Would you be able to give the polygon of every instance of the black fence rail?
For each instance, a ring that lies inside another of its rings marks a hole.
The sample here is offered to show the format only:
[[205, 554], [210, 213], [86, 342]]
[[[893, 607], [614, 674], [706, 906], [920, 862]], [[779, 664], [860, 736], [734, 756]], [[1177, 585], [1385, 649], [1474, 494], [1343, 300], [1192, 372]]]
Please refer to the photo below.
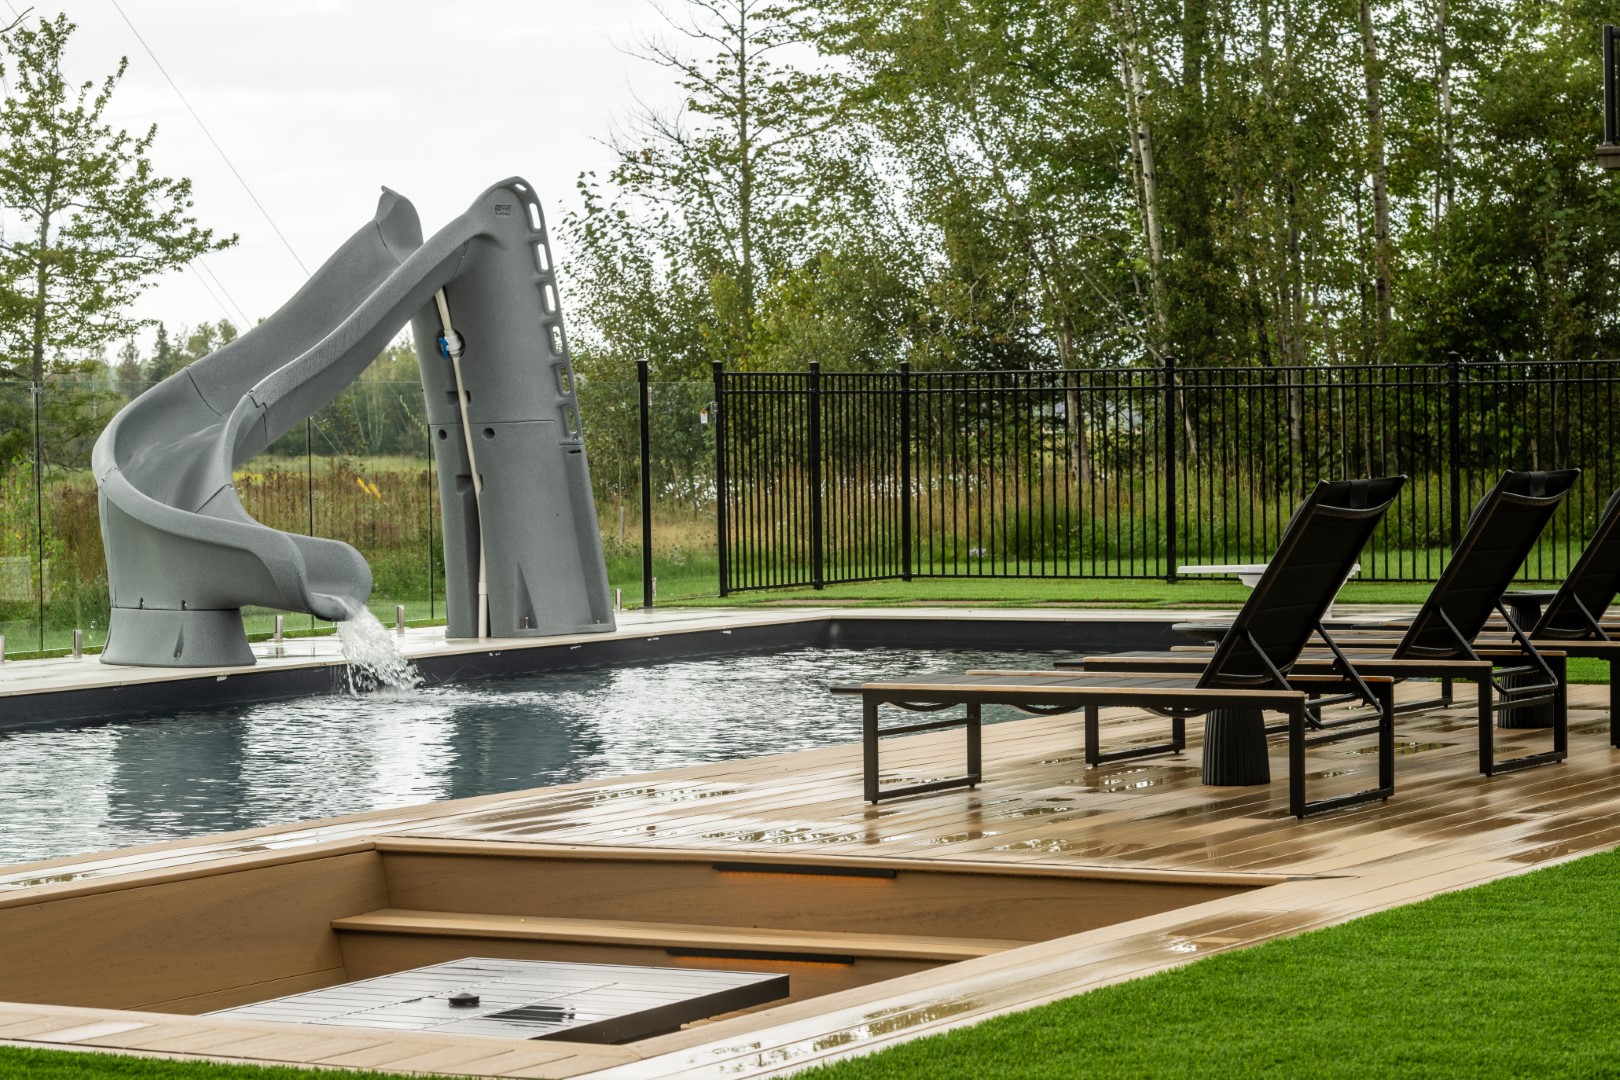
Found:
[[909, 577], [1176, 578], [1184, 566], [1265, 561], [1299, 499], [1317, 479], [1405, 473], [1412, 479], [1361, 559], [1364, 579], [1430, 580], [1440, 573], [1469, 508], [1504, 469], [1584, 468], [1587, 473], [1525, 566], [1526, 580], [1556, 580], [1573, 562], [1615, 483], [1620, 362], [1439, 365], [1189, 369], [1172, 367], [951, 373], [831, 373], [729, 372], [715, 365], [716, 480], [721, 592]]

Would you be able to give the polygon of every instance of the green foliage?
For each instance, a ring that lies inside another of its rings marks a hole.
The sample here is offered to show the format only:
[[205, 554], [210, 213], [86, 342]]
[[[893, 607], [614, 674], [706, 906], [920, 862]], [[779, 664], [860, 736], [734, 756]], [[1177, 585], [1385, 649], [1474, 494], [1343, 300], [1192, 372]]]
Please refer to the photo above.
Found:
[[738, 370], [802, 365], [814, 358], [836, 368], [891, 363], [902, 354], [893, 333], [915, 299], [901, 281], [908, 255], [896, 244], [890, 204], [866, 133], [840, 122], [825, 73], [782, 60], [797, 48], [799, 8], [753, 0], [688, 0], [669, 15], [671, 36], [691, 43], [689, 50], [655, 39], [642, 43], [642, 56], [667, 70], [686, 98], [676, 115], [640, 111], [613, 143], [620, 162], [605, 179], [588, 173], [580, 178], [581, 208], [563, 219], [572, 259], [565, 284], [584, 325], [576, 336], [576, 365], [585, 377], [629, 381], [636, 360], [647, 360], [658, 381], [703, 380], [714, 360]]
[[156, 127], [137, 137], [106, 122], [104, 115], [128, 62], [100, 83], [69, 84], [62, 71], [62, 58], [75, 24], [60, 16], [16, 28], [3, 39], [8, 93], [0, 109], [0, 207], [19, 220], [21, 228], [0, 241], [0, 352], [7, 360], [7, 374], [43, 384], [48, 361], [63, 356], [95, 356], [108, 343], [133, 332], [140, 324], [128, 313], [132, 303], [160, 275], [202, 254], [234, 244], [235, 237], [218, 239], [190, 216], [190, 181], [157, 175], [150, 158]]
[[740, 0], [687, 0], [672, 18], [693, 48], [648, 47], [688, 97], [682, 116], [638, 118], [610, 177], [582, 177], [584, 210], [567, 221], [586, 366], [651, 359], [659, 376], [695, 377], [711, 359], [745, 370], [798, 369], [814, 358], [831, 370], [866, 370], [909, 359], [921, 370], [1155, 363], [1169, 352], [1188, 365], [1257, 366], [1413, 361], [1588, 358], [1616, 347], [1620, 192], [1591, 160], [1599, 125], [1595, 0], [1542, 4], [1307, 0], [1218, 6], [1206, 0], [832, 0], [792, 5]]

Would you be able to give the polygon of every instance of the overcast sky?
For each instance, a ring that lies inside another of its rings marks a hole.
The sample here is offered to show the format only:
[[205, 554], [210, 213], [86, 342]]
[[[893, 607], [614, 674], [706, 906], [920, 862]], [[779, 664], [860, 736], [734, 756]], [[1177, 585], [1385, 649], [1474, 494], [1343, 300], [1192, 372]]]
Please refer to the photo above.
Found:
[[[106, 76], [123, 55], [130, 67], [108, 113], [114, 123], [138, 132], [157, 122], [156, 163], [166, 175], [192, 178], [198, 219], [221, 233], [240, 233], [240, 245], [205, 262], [251, 321], [266, 316], [294, 292], [306, 276], [118, 13], [122, 8], [307, 267], [313, 269], [372, 214], [380, 185], [387, 184], [414, 202], [428, 234], [463, 210], [487, 185], [515, 174], [532, 182], [552, 223], [575, 203], [574, 183], [581, 170], [605, 171], [612, 159], [600, 142], [633, 105], [633, 95], [664, 108], [678, 100], [665, 72], [623, 51], [664, 24], [649, 0], [294, 0], [249, 5], [220, 0], [98, 0], [43, 0], [32, 15], [66, 13], [78, 25], [65, 62], [75, 81]], [[196, 271], [172, 274], [141, 303], [139, 313], [177, 325], [241, 317], [226, 299], [212, 296]], [[26, 0], [8, 0], [12, 11], [26, 10]]]

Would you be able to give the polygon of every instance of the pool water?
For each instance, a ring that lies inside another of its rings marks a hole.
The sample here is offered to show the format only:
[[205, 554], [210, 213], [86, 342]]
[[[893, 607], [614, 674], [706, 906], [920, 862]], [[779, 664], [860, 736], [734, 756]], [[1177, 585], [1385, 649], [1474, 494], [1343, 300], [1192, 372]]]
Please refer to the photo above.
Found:
[[[1059, 652], [803, 649], [785, 653], [745, 655], [528, 676], [360, 696], [335, 695], [266, 704], [203, 709], [56, 731], [0, 734], [0, 865], [184, 837], [784, 752], [860, 739], [860, 701], [828, 695], [830, 684], [984, 667], [1049, 667]], [[1016, 714], [986, 710], [986, 722]]]

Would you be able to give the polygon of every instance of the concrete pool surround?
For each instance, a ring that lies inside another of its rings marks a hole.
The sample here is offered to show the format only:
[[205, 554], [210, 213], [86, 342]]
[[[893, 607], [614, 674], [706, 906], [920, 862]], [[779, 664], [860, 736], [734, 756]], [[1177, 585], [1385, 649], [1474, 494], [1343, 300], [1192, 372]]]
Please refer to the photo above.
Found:
[[[1085, 652], [1162, 648], [1186, 641], [1170, 628], [1179, 621], [1220, 617], [1217, 611], [1044, 610], [1017, 611], [989, 608], [672, 609], [620, 611], [614, 630], [547, 637], [472, 639], [447, 636], [445, 627], [413, 627], [394, 637], [400, 649], [429, 685], [583, 668], [812, 647], [911, 647], [919, 649], [1057, 649]], [[194, 669], [90, 664], [68, 658], [12, 660], [0, 666], [0, 732], [59, 728], [224, 704], [288, 700], [347, 691], [347, 663], [336, 634], [253, 642], [254, 668], [226, 664]]]

